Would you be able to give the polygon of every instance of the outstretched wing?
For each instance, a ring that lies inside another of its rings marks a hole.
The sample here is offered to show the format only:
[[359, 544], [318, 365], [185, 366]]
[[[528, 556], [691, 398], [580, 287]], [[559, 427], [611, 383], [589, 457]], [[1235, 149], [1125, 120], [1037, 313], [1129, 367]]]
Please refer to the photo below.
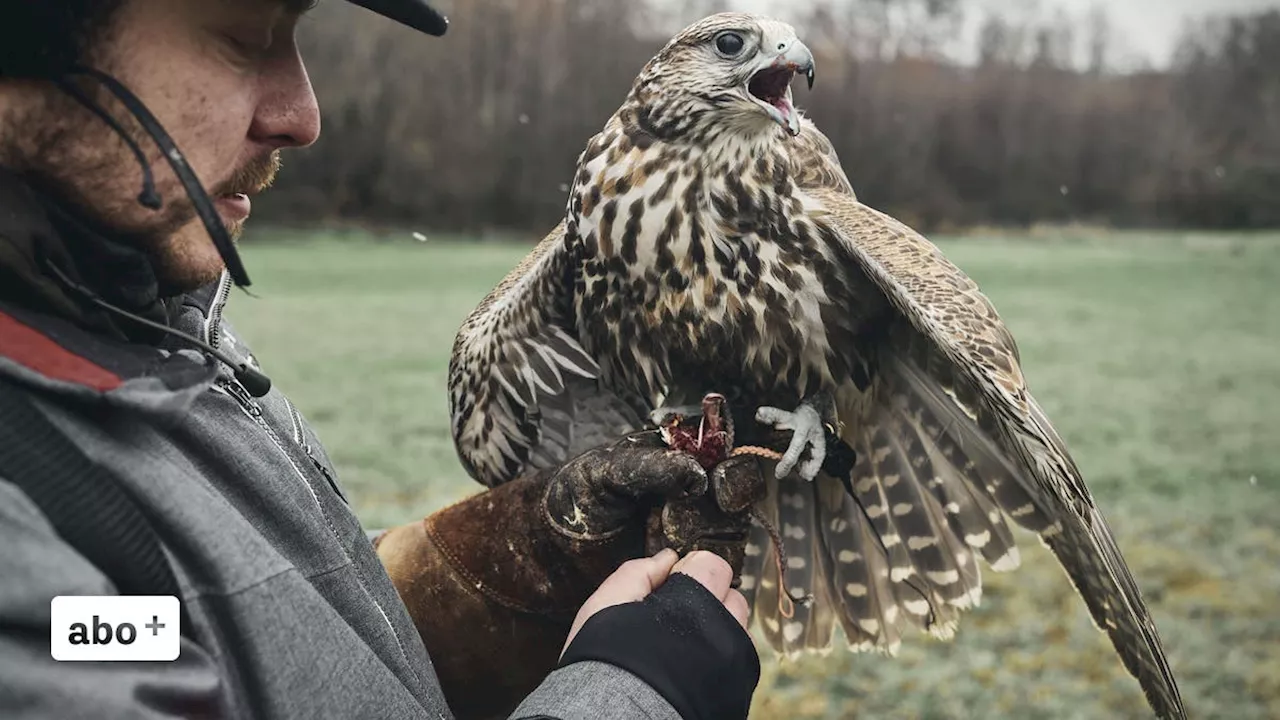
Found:
[[581, 346], [572, 332], [572, 267], [562, 221], [490, 292], [464, 321], [456, 337], [449, 365], [449, 393], [452, 433], [458, 455], [471, 477], [492, 488], [529, 470], [557, 465], [586, 449], [640, 427], [640, 415], [598, 381], [599, 365]]
[[[925, 238], [893, 218], [858, 202], [830, 170], [815, 170], [834, 162], [834, 153], [813, 151], [822, 144], [813, 140], [791, 145], [794, 174], [806, 189], [808, 214], [845, 265], [866, 276], [894, 310], [871, 348], [860, 348], [858, 362], [871, 369], [872, 379], [865, 391], [846, 386], [839, 400], [845, 439], [860, 453], [846, 494], [825, 499], [842, 507], [818, 526], [834, 591], [847, 587], [844, 608], [862, 624], [846, 622], [851, 639], [877, 644], [893, 641], [882, 626], [894, 623], [886, 607], [944, 635], [955, 609], [966, 607], [979, 585], [968, 558], [976, 551], [998, 570], [1017, 566], [1016, 549], [1002, 515], [1037, 533], [1061, 563], [1100, 629], [1107, 633], [1128, 671], [1137, 678], [1160, 717], [1185, 718], [1185, 711], [1152, 618], [1109, 529], [1064, 444], [1025, 385], [1016, 344], [991, 303], [970, 279]], [[869, 612], [881, 623], [865, 623]], [[805, 134], [821, 135], [808, 124]]]

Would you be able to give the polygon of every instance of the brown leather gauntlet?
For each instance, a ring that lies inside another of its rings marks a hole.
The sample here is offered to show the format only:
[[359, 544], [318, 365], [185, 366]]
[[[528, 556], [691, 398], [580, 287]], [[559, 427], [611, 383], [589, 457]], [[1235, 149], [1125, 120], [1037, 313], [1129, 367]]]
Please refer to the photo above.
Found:
[[623, 561], [645, 555], [645, 519], [651, 509], [667, 497], [704, 493], [708, 487], [706, 475], [688, 456], [655, 446], [653, 438], [628, 438], [614, 445], [589, 451], [557, 470], [523, 477], [438, 511], [421, 521], [393, 528], [376, 539], [376, 550], [423, 638], [449, 704], [459, 719], [504, 717], [554, 669], [577, 609]]

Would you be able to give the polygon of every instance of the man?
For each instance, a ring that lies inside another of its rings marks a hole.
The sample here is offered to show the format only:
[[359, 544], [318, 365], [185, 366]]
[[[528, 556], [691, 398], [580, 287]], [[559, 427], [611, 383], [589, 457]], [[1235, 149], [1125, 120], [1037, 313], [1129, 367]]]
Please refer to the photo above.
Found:
[[[709, 479], [695, 461], [635, 436], [475, 497], [381, 536], [375, 549], [353, 515], [319, 440], [226, 324], [222, 312], [233, 287], [249, 279], [232, 243], [250, 214], [252, 197], [271, 183], [281, 150], [313, 144], [320, 131], [316, 101], [294, 41], [294, 29], [310, 2], [295, 0], [0, 0], [0, 579], [0, 717], [349, 717], [696, 718], [744, 716], [760, 669], [745, 626], [747, 609], [724, 560], [708, 553], [643, 555], [644, 517], [654, 502], [704, 489]], [[180, 658], [168, 663], [54, 662], [49, 648], [52, 597], [154, 591], [165, 577], [177, 588], [185, 618]], [[358, 0], [358, 4], [430, 34], [444, 34], [444, 19], [417, 0]]]

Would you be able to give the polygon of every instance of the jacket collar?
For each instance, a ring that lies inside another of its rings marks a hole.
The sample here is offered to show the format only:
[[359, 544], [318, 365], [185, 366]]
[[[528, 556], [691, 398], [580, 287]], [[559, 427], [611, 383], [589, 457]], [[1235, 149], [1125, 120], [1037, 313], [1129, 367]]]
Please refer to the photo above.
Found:
[[180, 296], [163, 297], [151, 262], [142, 252], [101, 235], [7, 169], [0, 168], [0, 376], [82, 397], [108, 395], [132, 405], [179, 410], [216, 377], [221, 364], [181, 340], [112, 315], [75, 294], [47, 269], [51, 262], [77, 284], [85, 285], [109, 304], [208, 342], [214, 338], [231, 283], [225, 273], [219, 282]]
[[63, 317], [98, 333], [127, 340], [154, 343], [160, 336], [136, 323], [123, 322], [70, 292], [47, 267], [50, 263], [112, 305], [165, 325], [169, 320], [152, 264], [143, 252], [104, 235], [10, 171], [0, 167], [0, 272], [6, 281], [0, 287], [0, 299]]

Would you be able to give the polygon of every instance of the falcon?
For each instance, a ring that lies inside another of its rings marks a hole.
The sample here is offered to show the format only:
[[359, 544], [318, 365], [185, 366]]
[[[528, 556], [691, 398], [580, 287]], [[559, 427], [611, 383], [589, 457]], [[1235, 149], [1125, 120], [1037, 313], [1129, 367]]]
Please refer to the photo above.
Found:
[[[492, 487], [673, 415], [698, 414], [700, 398], [718, 392], [732, 411], [738, 442], [749, 442], [749, 425], [791, 434], [775, 460], [759, 516], [778, 530], [780, 548], [755, 528], [741, 582], [767, 643], [784, 654], [829, 650], [838, 625], [851, 649], [895, 653], [907, 627], [950, 639], [962, 613], [981, 600], [980, 560], [994, 571], [1010, 571], [1021, 564], [1010, 522], [1037, 534], [1058, 560], [1159, 718], [1183, 718], [1185, 711], [1156, 628], [1133, 576], [1066, 446], [1027, 387], [1014, 338], [979, 287], [918, 232], [859, 201], [829, 140], [796, 108], [790, 87], [797, 74], [814, 87], [814, 58], [790, 25], [755, 15], [724, 12], [697, 22], [677, 34], [643, 67], [623, 103], [580, 154], [564, 218], [465, 320], [455, 340], [449, 374], [452, 431], [458, 455], [473, 479]], [[845, 464], [829, 462], [838, 446], [853, 451]]]

